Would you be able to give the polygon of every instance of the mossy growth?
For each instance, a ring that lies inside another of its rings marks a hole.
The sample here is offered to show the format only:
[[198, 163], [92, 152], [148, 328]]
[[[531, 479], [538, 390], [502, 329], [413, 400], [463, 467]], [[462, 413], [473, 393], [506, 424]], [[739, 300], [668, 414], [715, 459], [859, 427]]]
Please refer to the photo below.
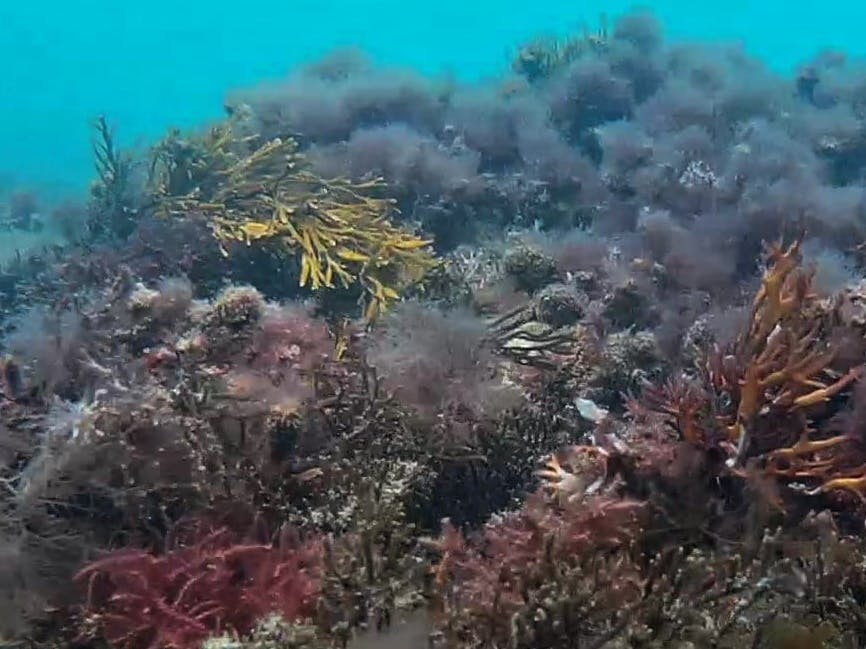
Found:
[[392, 200], [384, 196], [386, 186], [379, 177], [360, 182], [342, 178], [325, 179], [314, 173], [292, 138], [263, 141], [259, 137], [236, 135], [235, 123], [230, 120], [216, 126], [203, 136], [183, 139], [175, 131], [156, 148], [151, 167], [150, 182], [158, 212], [167, 216], [198, 216], [206, 220], [226, 256], [234, 244], [275, 245], [299, 258], [299, 284], [312, 290], [361, 286], [366, 320], [371, 321], [396, 301], [404, 290], [420, 281], [438, 262], [430, 248], [431, 242], [394, 223], [390, 217], [396, 212]]

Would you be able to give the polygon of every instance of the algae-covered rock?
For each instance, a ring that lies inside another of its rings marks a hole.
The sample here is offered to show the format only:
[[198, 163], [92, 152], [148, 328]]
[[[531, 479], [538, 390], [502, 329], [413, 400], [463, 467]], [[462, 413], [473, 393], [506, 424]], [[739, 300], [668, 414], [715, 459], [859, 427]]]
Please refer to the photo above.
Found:
[[554, 260], [535, 249], [524, 245], [520, 245], [507, 251], [504, 256], [503, 265], [506, 274], [512, 278], [520, 289], [532, 293], [544, 287], [556, 278], [557, 272]]
[[587, 297], [574, 288], [563, 284], [552, 284], [542, 289], [536, 299], [536, 313], [540, 321], [553, 327], [558, 328], [574, 324], [580, 320], [584, 313], [587, 301]]

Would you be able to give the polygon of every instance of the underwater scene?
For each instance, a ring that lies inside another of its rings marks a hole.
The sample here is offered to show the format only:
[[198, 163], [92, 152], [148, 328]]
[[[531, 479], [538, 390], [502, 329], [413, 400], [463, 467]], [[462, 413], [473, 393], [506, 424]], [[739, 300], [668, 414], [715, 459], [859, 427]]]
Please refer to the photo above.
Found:
[[[552, 3], [562, 29], [534, 34], [491, 16], [491, 40], [501, 52], [454, 58], [375, 51], [397, 28], [394, 19], [367, 15], [360, 30], [314, 45], [315, 30], [281, 53], [264, 48], [257, 65], [200, 47], [198, 63], [244, 74], [206, 75], [185, 106], [183, 78], [129, 111], [116, 98], [58, 136], [101, 96], [54, 87], [65, 117], [35, 110], [34, 53], [18, 60], [3, 83], [0, 179], [0, 649], [858, 649], [866, 646], [866, 51], [818, 48], [822, 35], [774, 58], [772, 24], [763, 47], [690, 30], [663, 10], [593, 7], [586, 23]], [[1, 20], [0, 52], [25, 51], [40, 26]], [[105, 74], [108, 96], [123, 65], [112, 59], [111, 27], [106, 25], [90, 86]], [[189, 50], [212, 18], [205, 14], [172, 32]], [[250, 41], [273, 20], [263, 12], [246, 25]], [[866, 22], [837, 18], [840, 32], [855, 36]], [[211, 106], [201, 107], [207, 84], [223, 86]], [[243, 6], [212, 19], [243, 23]], [[153, 41], [153, 67], [172, 65]]]

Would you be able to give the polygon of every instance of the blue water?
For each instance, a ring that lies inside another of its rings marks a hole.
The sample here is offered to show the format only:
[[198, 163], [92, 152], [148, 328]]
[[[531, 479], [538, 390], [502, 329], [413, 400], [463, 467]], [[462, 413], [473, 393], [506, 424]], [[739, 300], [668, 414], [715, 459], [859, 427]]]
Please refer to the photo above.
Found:
[[[106, 113], [120, 129], [125, 143], [148, 142], [172, 125], [191, 126], [218, 115], [227, 90], [282, 76], [294, 66], [340, 46], [357, 45], [367, 51], [376, 63], [414, 67], [429, 74], [447, 70], [466, 80], [486, 76], [507, 69], [509, 48], [539, 32], [564, 32], [584, 22], [595, 23], [600, 11], [614, 16], [633, 6], [629, 1], [590, 2], [446, 0], [425, 1], [393, 0], [0, 0], [0, 179], [0, 185], [27, 185], [49, 196], [82, 189], [91, 175], [88, 122], [97, 113]], [[737, 41], [783, 74], [821, 48], [834, 47], [858, 55], [866, 54], [866, 3], [853, 1], [832, 3], [803, 0], [728, 1], [714, 4], [668, 0], [645, 4], [663, 21], [668, 39]]]

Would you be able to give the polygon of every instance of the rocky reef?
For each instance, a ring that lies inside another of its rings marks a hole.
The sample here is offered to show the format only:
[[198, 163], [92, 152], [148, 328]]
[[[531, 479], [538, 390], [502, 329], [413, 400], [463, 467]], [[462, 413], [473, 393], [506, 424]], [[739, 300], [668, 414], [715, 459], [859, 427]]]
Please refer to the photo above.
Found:
[[865, 68], [841, 55], [821, 55], [790, 79], [777, 77], [739, 49], [668, 43], [652, 15], [636, 13], [565, 39], [538, 39], [518, 49], [511, 71], [495, 83], [468, 85], [372, 67], [355, 54], [339, 53], [295, 72], [282, 83], [232, 92], [224, 119], [192, 133], [172, 131], [144, 151], [122, 151], [106, 118], [94, 122], [96, 174], [88, 199], [43, 210], [38, 197], [17, 193], [4, 200], [2, 227], [57, 238], [8, 256], [0, 274], [0, 636], [5, 646], [139, 649], [384, 647], [451, 649], [852, 649], [866, 645], [866, 383], [866, 256]]

